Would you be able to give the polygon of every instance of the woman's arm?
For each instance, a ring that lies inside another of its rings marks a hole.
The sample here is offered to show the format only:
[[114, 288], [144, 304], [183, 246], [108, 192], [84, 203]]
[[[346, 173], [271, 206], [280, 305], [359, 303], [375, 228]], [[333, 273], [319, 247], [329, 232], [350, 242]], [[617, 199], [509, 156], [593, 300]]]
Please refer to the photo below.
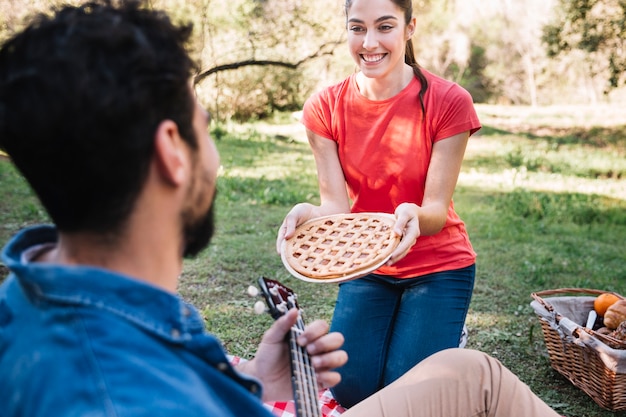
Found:
[[350, 212], [350, 202], [347, 192], [345, 179], [338, 155], [337, 145], [335, 141], [320, 136], [307, 129], [307, 135], [316, 163], [321, 205], [317, 206], [309, 203], [299, 203], [290, 210], [279, 229], [276, 243], [278, 253], [283, 240], [292, 236], [297, 226], [310, 219], [328, 215]]
[[447, 218], [447, 214], [458, 179], [470, 132], [464, 132], [439, 141], [434, 144], [426, 180], [424, 197], [418, 215], [422, 235], [432, 235], [438, 233], [444, 226]]
[[424, 196], [421, 206], [411, 203], [402, 203], [397, 207], [395, 212], [397, 220], [394, 231], [403, 237], [400, 243], [392, 255], [388, 264], [390, 265], [401, 259], [415, 243], [418, 237], [422, 235], [429, 236], [440, 232], [445, 224], [450, 203], [457, 183], [469, 136], [469, 132], [465, 132], [440, 140], [434, 143], [426, 180]]
[[350, 204], [347, 192], [345, 179], [338, 154], [337, 144], [335, 141], [324, 138], [307, 129], [307, 135], [316, 163], [321, 203], [317, 217], [327, 215], [341, 213], [346, 213], [350, 211]]

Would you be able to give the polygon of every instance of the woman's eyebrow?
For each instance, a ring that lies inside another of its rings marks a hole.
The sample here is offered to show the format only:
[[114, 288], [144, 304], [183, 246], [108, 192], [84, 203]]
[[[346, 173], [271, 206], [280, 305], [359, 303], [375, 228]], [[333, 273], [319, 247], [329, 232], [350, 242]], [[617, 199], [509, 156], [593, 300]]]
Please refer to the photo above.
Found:
[[[392, 15], [387, 15], [379, 17], [375, 21], [375, 23], [378, 23], [382, 21], [391, 20], [398, 20], [397, 17], [396, 17]], [[354, 18], [352, 18], [347, 21], [349, 22], [360, 23], [364, 23], [364, 21], [360, 19]]]
[[390, 15], [386, 16], [382, 16], [377, 19], [376, 18], [376, 23], [387, 20], [398, 20], [396, 16]]

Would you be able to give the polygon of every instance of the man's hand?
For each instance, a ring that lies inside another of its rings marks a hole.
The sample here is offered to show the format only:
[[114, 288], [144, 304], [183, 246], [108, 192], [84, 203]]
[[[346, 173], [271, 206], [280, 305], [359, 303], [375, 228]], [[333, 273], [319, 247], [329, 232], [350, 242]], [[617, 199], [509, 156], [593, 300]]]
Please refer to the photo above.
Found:
[[[263, 386], [263, 401], [282, 401], [293, 400], [293, 394], [291, 382], [291, 369], [289, 351], [289, 347], [286, 341], [286, 335], [295, 324], [299, 313], [297, 309], [291, 309], [283, 316], [276, 320], [263, 336], [255, 358], [250, 361], [240, 364], [237, 369], [260, 380]], [[305, 348], [311, 357], [311, 361], [316, 373], [319, 388], [331, 387], [340, 382], [340, 376], [334, 369], [346, 363], [347, 359], [346, 352], [338, 349], [343, 345], [344, 339], [340, 333], [328, 333], [329, 326], [324, 320], [317, 320], [307, 325], [305, 330], [297, 339], [297, 343]]]

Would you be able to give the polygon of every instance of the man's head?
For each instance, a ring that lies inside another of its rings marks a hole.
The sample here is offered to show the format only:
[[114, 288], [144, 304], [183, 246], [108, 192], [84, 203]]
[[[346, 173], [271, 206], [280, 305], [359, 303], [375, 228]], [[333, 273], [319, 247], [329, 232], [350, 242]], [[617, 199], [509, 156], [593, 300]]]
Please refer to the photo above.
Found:
[[[6, 42], [0, 51], [0, 148], [5, 150], [30, 184], [61, 232], [118, 233], [127, 221], [145, 181], [154, 152], [154, 133], [163, 120], [170, 120], [177, 126], [178, 132], [192, 151], [198, 151], [198, 125], [194, 118], [199, 110], [189, 81], [196, 68], [186, 49], [192, 26], [176, 26], [164, 13], [143, 8], [138, 1], [101, 0], [78, 7], [65, 7], [51, 17], [39, 16], [23, 31]], [[209, 227], [211, 222], [205, 206], [205, 213], [184, 214], [186, 235], [195, 236], [194, 226]], [[208, 241], [205, 237], [194, 239]]]

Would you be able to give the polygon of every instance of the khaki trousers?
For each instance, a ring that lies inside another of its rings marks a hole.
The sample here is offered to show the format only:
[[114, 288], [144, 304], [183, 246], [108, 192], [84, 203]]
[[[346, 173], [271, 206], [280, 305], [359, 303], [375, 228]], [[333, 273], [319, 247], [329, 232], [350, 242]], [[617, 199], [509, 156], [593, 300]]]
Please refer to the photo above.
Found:
[[450, 349], [435, 354], [418, 364], [402, 377], [380, 391], [349, 409], [341, 417], [559, 417], [557, 413], [551, 409], [511, 372], [497, 360], [479, 351], [467, 349]]

